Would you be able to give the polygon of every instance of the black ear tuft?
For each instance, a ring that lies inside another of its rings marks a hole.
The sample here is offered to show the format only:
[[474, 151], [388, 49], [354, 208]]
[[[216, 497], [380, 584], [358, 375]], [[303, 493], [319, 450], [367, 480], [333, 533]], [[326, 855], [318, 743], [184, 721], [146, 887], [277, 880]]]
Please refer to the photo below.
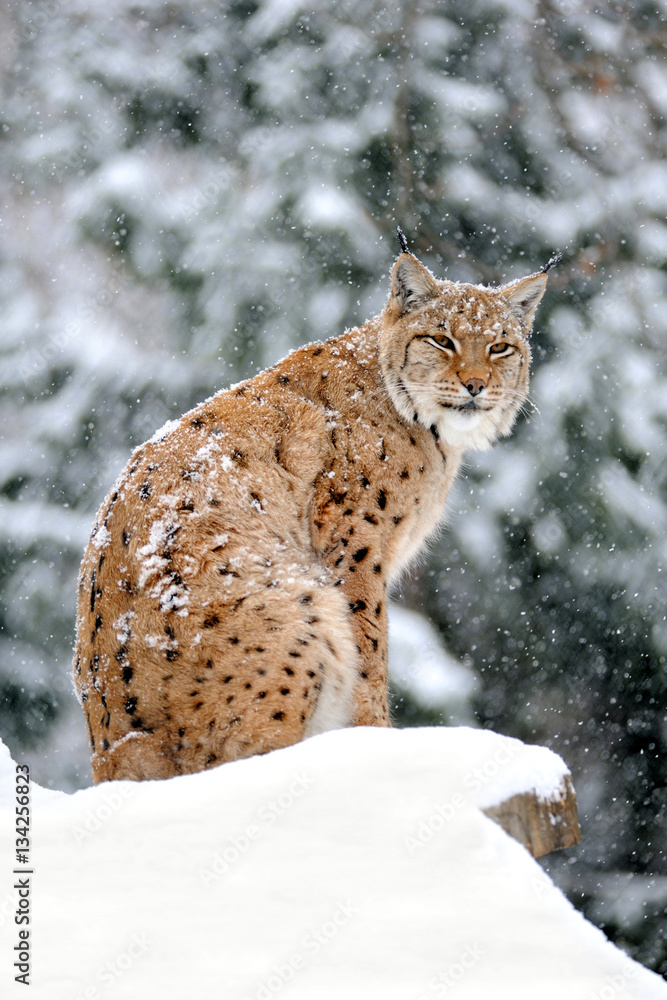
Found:
[[544, 293], [547, 283], [547, 276], [544, 270], [512, 283], [499, 289], [499, 293], [505, 297], [510, 305], [529, 330], [532, 325], [536, 309]]
[[557, 253], [553, 255], [545, 266], [541, 270], [539, 273], [543, 273], [545, 274], [552, 268], [558, 265], [563, 259], [563, 255], [561, 252], [557, 252]]
[[400, 255], [392, 270], [392, 299], [398, 315], [402, 315], [425, 304], [428, 299], [435, 297], [439, 294], [440, 290], [436, 281], [429, 271], [410, 253]]
[[401, 253], [409, 253], [409, 248], [407, 240], [400, 226], [397, 226], [397, 235], [401, 251]]

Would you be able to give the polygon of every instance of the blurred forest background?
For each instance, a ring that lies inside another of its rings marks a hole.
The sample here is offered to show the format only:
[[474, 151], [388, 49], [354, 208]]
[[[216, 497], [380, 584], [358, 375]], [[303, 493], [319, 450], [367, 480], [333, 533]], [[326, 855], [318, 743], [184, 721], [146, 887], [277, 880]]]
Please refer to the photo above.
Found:
[[[535, 271], [559, 248], [566, 260], [551, 276], [534, 337], [533, 410], [508, 441], [471, 460], [450, 507], [449, 528], [398, 596], [404, 604], [428, 614], [452, 653], [480, 678], [471, 705], [476, 723], [556, 749], [573, 769], [585, 839], [578, 849], [547, 859], [546, 867], [579, 908], [642, 962], [667, 974], [667, 579], [667, 315], [666, 0], [399, 0], [385, 7], [376, 0], [189, 0], [39, 0], [4, 4], [0, 10], [0, 307], [0, 734], [41, 783], [69, 789], [90, 783], [84, 724], [70, 684], [76, 573], [94, 513], [134, 446], [209, 393], [267, 366], [297, 344], [335, 334], [382, 308], [400, 223], [417, 254], [441, 277], [493, 284]], [[411, 698], [409, 686], [395, 693], [395, 713], [401, 725], [451, 722], [442, 704]]]

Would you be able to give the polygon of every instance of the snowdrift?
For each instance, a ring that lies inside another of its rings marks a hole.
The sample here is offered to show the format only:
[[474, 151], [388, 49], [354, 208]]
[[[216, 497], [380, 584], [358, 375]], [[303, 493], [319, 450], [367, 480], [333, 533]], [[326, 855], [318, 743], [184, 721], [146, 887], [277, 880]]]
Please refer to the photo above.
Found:
[[[166, 782], [113, 783], [67, 795], [32, 786], [30, 996], [35, 1000], [137, 1000], [142, 997], [248, 1000], [344, 998], [426, 1000], [437, 997], [594, 1000], [667, 998], [664, 981], [630, 960], [575, 911], [527, 852], [480, 811], [513, 795], [531, 790], [548, 799], [567, 773], [562, 761], [549, 751], [480, 730], [439, 728], [407, 730], [355, 729], [329, 733], [281, 751]], [[12, 966], [18, 941], [14, 818], [15, 765], [4, 747], [0, 763], [0, 856], [3, 860], [0, 899], [0, 991], [3, 997], [26, 996]]]

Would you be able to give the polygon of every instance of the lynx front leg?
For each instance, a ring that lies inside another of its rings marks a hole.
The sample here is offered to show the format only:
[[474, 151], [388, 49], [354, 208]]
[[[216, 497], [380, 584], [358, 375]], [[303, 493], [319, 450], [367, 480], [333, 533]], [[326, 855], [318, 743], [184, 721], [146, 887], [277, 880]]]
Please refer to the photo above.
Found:
[[355, 706], [354, 725], [371, 725], [387, 727], [391, 725], [388, 703], [388, 654], [386, 592], [370, 579], [355, 575], [354, 586], [346, 585], [345, 589], [349, 602], [351, 623], [359, 654], [358, 678], [355, 690]]
[[[364, 511], [363, 500], [347, 491], [336, 491], [327, 478], [326, 485], [311, 508], [311, 535], [313, 546], [331, 573], [338, 592], [347, 599], [348, 618], [357, 652], [357, 674], [354, 696], [353, 725], [390, 726], [388, 692], [386, 580], [381, 561], [381, 543], [375, 533], [379, 522], [372, 512], [366, 512], [362, 520], [353, 517], [355, 510]], [[380, 490], [378, 504], [381, 511], [387, 503], [384, 491]]]

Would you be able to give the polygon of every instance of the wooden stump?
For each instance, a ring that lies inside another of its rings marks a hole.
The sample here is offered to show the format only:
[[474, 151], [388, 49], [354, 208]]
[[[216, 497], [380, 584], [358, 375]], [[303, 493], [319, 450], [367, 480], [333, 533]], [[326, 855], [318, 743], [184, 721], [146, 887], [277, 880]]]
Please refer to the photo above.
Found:
[[533, 791], [515, 795], [496, 806], [487, 808], [482, 811], [501, 826], [507, 833], [526, 847], [533, 857], [537, 858], [556, 850], [573, 846], [581, 840], [581, 833], [578, 820], [575, 790], [569, 773], [562, 780], [560, 787], [546, 800]]

